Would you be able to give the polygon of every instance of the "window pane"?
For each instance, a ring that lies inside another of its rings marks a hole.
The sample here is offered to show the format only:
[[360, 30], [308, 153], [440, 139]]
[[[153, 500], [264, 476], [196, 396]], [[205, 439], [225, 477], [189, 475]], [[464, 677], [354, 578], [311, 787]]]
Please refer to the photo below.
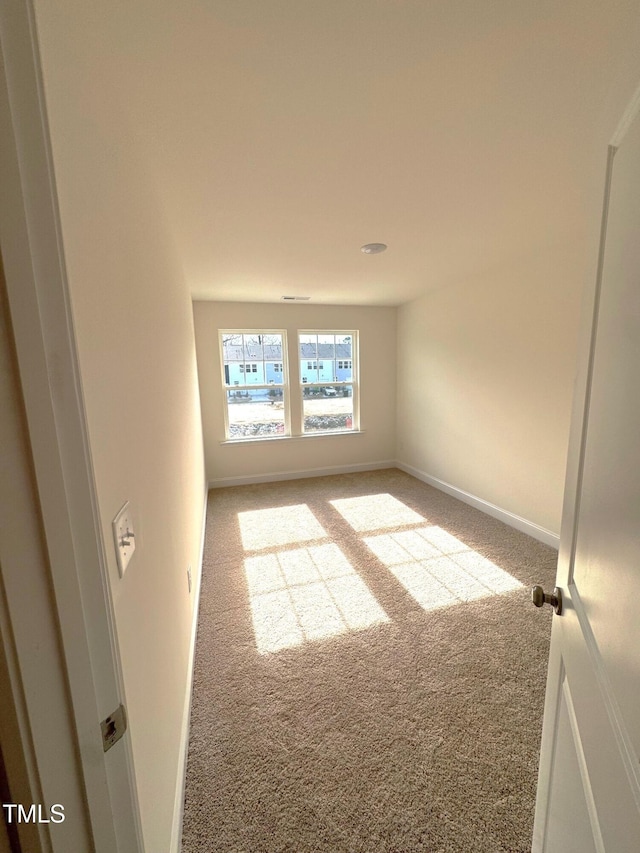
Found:
[[222, 335], [223, 347], [224, 369], [224, 381], [227, 386], [231, 386], [239, 384], [244, 381], [243, 343], [241, 334], [231, 334]]
[[325, 359], [333, 359], [335, 356], [335, 338], [334, 334], [326, 335], [319, 334], [318, 337], [318, 357]]
[[[265, 359], [281, 357], [282, 336], [278, 334], [265, 333], [262, 337], [263, 341], [265, 355]], [[273, 350], [274, 346], [277, 350], [277, 355], [275, 350]]]
[[317, 360], [317, 335], [313, 334], [300, 334], [299, 338], [300, 358], [302, 360]]
[[246, 361], [262, 361], [264, 357], [262, 340], [263, 336], [260, 334], [244, 334], [244, 355]]
[[333, 382], [335, 379], [335, 362], [331, 359], [323, 359], [318, 361], [318, 382]]
[[336, 334], [336, 358], [343, 360], [352, 358], [352, 335], [344, 335]]
[[274, 370], [274, 363], [282, 365], [283, 361], [282, 334], [242, 333], [223, 333], [222, 338], [223, 345], [224, 381], [226, 386], [233, 387], [246, 385], [283, 384], [283, 372]]
[[[263, 362], [248, 362], [239, 365], [239, 373], [240, 385], [262, 385], [267, 384], [265, 376], [265, 366]], [[230, 383], [235, 385], [235, 382]]]
[[300, 361], [300, 378], [302, 384], [317, 382], [318, 380], [318, 376], [317, 361], [315, 360], [305, 358]]
[[283, 385], [283, 377], [282, 362], [265, 362], [265, 384], [276, 385]]
[[329, 431], [341, 431], [353, 429], [353, 407], [352, 386], [346, 385], [335, 387], [328, 385], [317, 385], [303, 388], [303, 412], [304, 432]]
[[353, 380], [352, 365], [352, 359], [338, 359], [336, 362], [336, 371], [335, 382], [350, 382]]
[[283, 388], [249, 389], [231, 390], [227, 392], [228, 413], [229, 421], [229, 439], [238, 438], [284, 434], [285, 430]]

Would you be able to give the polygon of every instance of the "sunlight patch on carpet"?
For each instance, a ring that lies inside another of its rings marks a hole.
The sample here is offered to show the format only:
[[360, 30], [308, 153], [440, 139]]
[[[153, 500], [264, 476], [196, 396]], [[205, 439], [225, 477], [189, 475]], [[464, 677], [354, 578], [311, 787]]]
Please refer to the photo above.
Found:
[[430, 610], [507, 592], [523, 586], [518, 580], [438, 526], [426, 526], [421, 528], [364, 538], [364, 542], [375, 555], [391, 572], [423, 609]]
[[336, 544], [326, 543], [320, 545], [260, 555], [246, 558], [245, 565], [256, 645], [261, 654], [301, 645], [305, 641], [316, 640], [370, 627], [390, 620], [376, 600], [363, 580], [355, 571]]
[[375, 530], [392, 528], [424, 522], [424, 517], [415, 512], [403, 503], [389, 494], [380, 494], [329, 501], [330, 503], [357, 532], [366, 532]]
[[245, 551], [255, 551], [313, 540], [326, 538], [326, 533], [312, 512], [306, 504], [302, 504], [237, 513], [243, 547]]

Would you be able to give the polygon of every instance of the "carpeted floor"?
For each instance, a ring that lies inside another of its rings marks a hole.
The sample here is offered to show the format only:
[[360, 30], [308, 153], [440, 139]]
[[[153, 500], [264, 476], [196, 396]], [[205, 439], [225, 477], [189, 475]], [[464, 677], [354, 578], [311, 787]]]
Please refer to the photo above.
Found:
[[183, 853], [300, 853], [527, 852], [530, 847], [552, 608], [538, 610], [529, 602], [531, 584], [553, 587], [557, 552], [397, 470], [391, 470], [214, 490], [210, 494], [196, 657], [183, 838]]

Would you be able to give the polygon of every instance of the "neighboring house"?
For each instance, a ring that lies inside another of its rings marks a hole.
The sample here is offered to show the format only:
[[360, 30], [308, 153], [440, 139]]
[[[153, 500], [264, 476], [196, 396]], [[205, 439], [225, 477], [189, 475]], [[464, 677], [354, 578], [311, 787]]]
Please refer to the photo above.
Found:
[[[241, 346], [233, 343], [225, 343], [223, 348], [225, 379], [226, 385], [250, 385], [281, 384], [283, 367], [282, 350], [280, 346], [266, 344]], [[321, 344], [301, 343], [300, 348], [299, 370], [301, 383], [322, 382], [348, 382], [352, 380], [352, 348], [350, 343]]]

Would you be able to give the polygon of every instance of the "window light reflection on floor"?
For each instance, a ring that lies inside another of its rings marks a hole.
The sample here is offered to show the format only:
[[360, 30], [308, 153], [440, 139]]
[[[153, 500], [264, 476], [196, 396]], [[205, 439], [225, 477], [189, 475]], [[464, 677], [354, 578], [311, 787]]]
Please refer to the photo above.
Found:
[[246, 558], [245, 565], [256, 644], [260, 653], [274, 652], [286, 648], [300, 645], [304, 642], [364, 629], [389, 620], [363, 580], [354, 570], [338, 547], [331, 542], [320, 545], [259, 555]]
[[[390, 620], [368, 588], [337, 545], [328, 541], [327, 533], [306, 504], [243, 512], [238, 514], [242, 542], [247, 555], [245, 565], [256, 644], [260, 653], [273, 652], [312, 640], [364, 629]], [[375, 533], [361, 539], [425, 611], [506, 592], [522, 587], [519, 581], [439, 526], [429, 524], [425, 518], [388, 493], [330, 501], [356, 533]]]
[[325, 538], [327, 534], [307, 505], [302, 504], [237, 513], [238, 517], [242, 542], [245, 551], [254, 551]]
[[423, 522], [424, 518], [400, 501], [389, 494], [384, 494], [371, 495], [330, 501], [331, 505], [339, 512], [355, 531], [362, 532], [391, 528]]
[[365, 543], [380, 561], [385, 564], [398, 580], [423, 609], [429, 610], [506, 592], [522, 587], [518, 580], [438, 526], [426, 526], [419, 528], [363, 538]]

